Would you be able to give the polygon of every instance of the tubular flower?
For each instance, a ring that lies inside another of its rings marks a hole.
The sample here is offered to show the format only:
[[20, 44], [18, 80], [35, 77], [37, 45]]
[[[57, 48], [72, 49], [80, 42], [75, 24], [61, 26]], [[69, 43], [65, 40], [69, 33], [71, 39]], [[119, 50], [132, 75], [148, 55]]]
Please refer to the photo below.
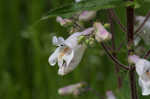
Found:
[[58, 92], [58, 94], [63, 95], [67, 95], [71, 94], [76, 95], [80, 94], [80, 89], [87, 83], [83, 82], [79, 82], [81, 83], [74, 84], [67, 86], [64, 87], [59, 89]]
[[79, 16], [79, 21], [88, 21], [92, 19], [96, 16], [96, 11], [83, 11]]
[[135, 55], [131, 56], [129, 58], [130, 62], [131, 61], [135, 64], [137, 75], [138, 73], [139, 79], [139, 84], [142, 89], [142, 95], [150, 95], [150, 62], [145, 59], [142, 59]]
[[107, 41], [105, 40], [110, 40], [112, 37], [112, 35], [104, 28], [100, 22], [96, 22], [94, 23], [95, 33], [95, 38], [98, 42]]
[[64, 26], [72, 23], [72, 21], [68, 19], [65, 18], [64, 20], [62, 17], [58, 16], [56, 19], [57, 22], [60, 23], [61, 26]]
[[54, 37], [53, 38], [53, 44], [58, 46], [58, 47], [55, 51], [49, 58], [49, 60], [48, 60], [50, 65], [54, 66], [56, 63], [57, 61], [58, 63], [59, 68], [58, 73], [60, 75], [64, 75], [70, 72], [77, 67], [77, 66], [80, 62], [84, 53], [85, 49], [86, 49], [86, 45], [84, 44], [78, 44], [78, 38], [79, 36], [88, 34], [92, 32], [93, 30], [93, 28], [89, 28], [84, 31], [82, 32], [77, 32], [73, 34], [65, 40], [61, 37], [57, 38], [56, 36]]

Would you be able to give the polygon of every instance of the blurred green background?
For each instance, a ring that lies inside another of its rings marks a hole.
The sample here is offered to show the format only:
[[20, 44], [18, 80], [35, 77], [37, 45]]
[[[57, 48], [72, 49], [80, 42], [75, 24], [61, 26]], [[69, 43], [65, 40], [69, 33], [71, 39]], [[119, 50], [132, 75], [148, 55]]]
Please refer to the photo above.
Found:
[[[114, 67], [112, 63], [98, 44], [93, 47], [89, 47], [86, 51], [84, 56], [80, 64], [74, 71], [63, 77], [58, 75], [57, 74], [58, 66], [53, 67], [49, 66], [48, 62], [48, 58], [50, 54], [54, 51], [56, 47], [51, 44], [52, 36], [56, 35], [58, 36], [69, 37], [66, 29], [61, 27], [57, 22], [56, 24], [55, 17], [41, 22], [33, 26], [32, 25], [32, 30], [28, 31], [31, 25], [36, 22], [48, 11], [53, 8], [59, 7], [65, 4], [73, 2], [73, 0], [0, 0], [0, 99], [73, 99], [76, 97], [70, 96], [59, 96], [57, 92], [58, 88], [71, 84], [76, 83], [81, 81], [85, 81], [94, 89], [98, 91], [100, 95], [105, 96], [105, 92], [108, 90], [112, 90], [118, 98], [116, 99], [129, 99], [130, 93], [129, 95], [130, 90], [129, 89], [128, 78], [127, 72], [121, 70], [121, 76], [124, 80], [123, 87], [120, 92], [117, 89], [117, 83], [114, 71]], [[75, 99], [100, 99], [99, 97], [88, 91]], [[125, 24], [125, 8], [116, 9], [117, 13], [124, 24]], [[116, 43], [126, 37], [121, 35], [123, 34], [115, 23], [118, 37]], [[106, 20], [106, 10], [99, 13], [101, 19]], [[119, 56], [122, 60], [123, 64], [127, 61], [122, 57], [126, 57], [126, 51], [121, 51], [124, 53]], [[138, 88], [139, 92], [139, 96], [141, 94], [141, 90], [142, 89]], [[149, 99], [148, 97], [141, 99]]]

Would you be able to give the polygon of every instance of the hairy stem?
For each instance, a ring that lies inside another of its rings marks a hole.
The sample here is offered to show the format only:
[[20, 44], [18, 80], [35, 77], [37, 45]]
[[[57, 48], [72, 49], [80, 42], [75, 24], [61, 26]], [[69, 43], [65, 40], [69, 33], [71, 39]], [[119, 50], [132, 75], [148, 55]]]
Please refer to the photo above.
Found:
[[[110, 30], [112, 34], [112, 47], [113, 51], [112, 55], [116, 58], [117, 58], [116, 48], [115, 39], [115, 35], [116, 37], [114, 30], [114, 26], [112, 16], [114, 15], [111, 13], [112, 9], [109, 9], [108, 12], [108, 17], [110, 25]], [[117, 66], [119, 65], [115, 63], [114, 66], [115, 64], [115, 70], [117, 78], [118, 86], [119, 90], [121, 88], [122, 84], [121, 78], [119, 74], [120, 70], [119, 66]]]
[[[127, 7], [127, 44], [128, 42], [127, 46], [128, 50], [128, 55], [132, 55], [134, 52], [133, 44], [135, 43], [133, 43], [134, 39], [134, 8], [132, 7]], [[137, 91], [136, 87], [136, 83], [135, 70], [135, 66], [130, 64], [129, 63], [130, 67], [129, 74], [130, 81], [131, 95], [131, 99], [138, 99]], [[129, 1], [133, 1], [135, 0], [131, 0]]]

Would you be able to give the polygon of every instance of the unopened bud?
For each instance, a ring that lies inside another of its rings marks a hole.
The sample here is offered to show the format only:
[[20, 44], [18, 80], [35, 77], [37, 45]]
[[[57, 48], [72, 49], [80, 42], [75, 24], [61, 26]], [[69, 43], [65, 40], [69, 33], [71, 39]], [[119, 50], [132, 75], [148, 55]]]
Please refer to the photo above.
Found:
[[92, 19], [96, 16], [96, 11], [83, 11], [79, 16], [79, 21], [88, 21]]
[[64, 18], [66, 19], [61, 18], [63, 17], [58, 16], [56, 19], [57, 22], [60, 23], [61, 26], [66, 26], [71, 24], [73, 22], [69, 19]]
[[79, 82], [81, 83], [74, 84], [67, 86], [64, 87], [59, 89], [58, 92], [60, 95], [71, 95], [69, 94], [75, 95], [79, 95], [80, 93], [80, 89], [86, 85], [86, 83], [84, 82]]
[[82, 35], [78, 37], [78, 43], [80, 44], [85, 38], [86, 37]]
[[104, 28], [109, 28], [110, 26], [109, 22], [108, 24], [107, 22], [105, 25], [104, 23]]
[[110, 40], [112, 37], [112, 36], [103, 26], [100, 22], [96, 22], [94, 23], [95, 33], [95, 39], [99, 42]]
[[85, 42], [87, 45], [88, 45], [90, 41], [88, 40], [90, 39], [86, 39]]
[[94, 43], [94, 38], [91, 37], [89, 40], [89, 45], [93, 45]]

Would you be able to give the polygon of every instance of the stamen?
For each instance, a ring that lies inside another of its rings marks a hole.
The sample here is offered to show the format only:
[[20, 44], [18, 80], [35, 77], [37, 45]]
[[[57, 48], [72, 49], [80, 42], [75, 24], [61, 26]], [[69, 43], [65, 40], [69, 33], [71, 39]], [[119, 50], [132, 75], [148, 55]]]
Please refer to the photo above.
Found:
[[62, 57], [71, 49], [67, 47], [65, 48], [64, 49], [60, 54], [58, 58], [61, 59], [62, 59]]

